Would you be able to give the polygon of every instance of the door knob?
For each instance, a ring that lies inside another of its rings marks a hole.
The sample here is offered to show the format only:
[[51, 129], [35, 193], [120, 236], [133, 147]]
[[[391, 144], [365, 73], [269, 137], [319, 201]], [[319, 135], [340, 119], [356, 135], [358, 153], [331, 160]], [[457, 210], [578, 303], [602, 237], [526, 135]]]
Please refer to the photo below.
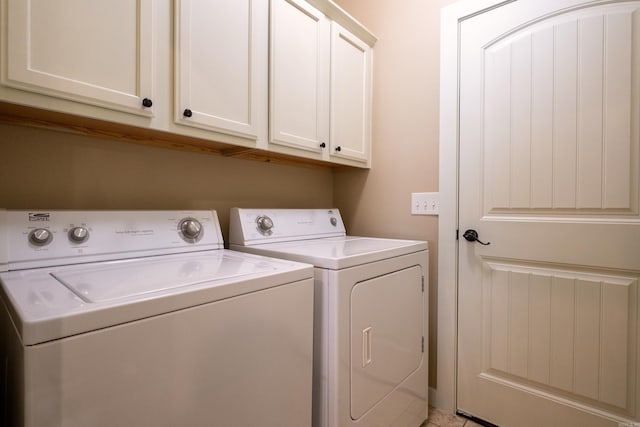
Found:
[[483, 245], [490, 245], [490, 242], [485, 243], [480, 240], [479, 240], [477, 231], [472, 229], [469, 229], [464, 232], [463, 236], [467, 241], [472, 242], [477, 242]]

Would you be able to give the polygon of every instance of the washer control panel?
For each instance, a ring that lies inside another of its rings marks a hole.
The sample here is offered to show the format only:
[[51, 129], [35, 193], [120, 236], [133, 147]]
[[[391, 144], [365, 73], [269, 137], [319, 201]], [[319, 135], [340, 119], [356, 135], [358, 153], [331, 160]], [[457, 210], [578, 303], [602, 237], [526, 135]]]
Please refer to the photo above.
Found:
[[0, 270], [26, 268], [115, 259], [223, 248], [223, 240], [216, 211], [57, 211], [53, 210], [31, 211], [0, 210], [0, 248], [6, 247], [4, 255], [0, 249]]

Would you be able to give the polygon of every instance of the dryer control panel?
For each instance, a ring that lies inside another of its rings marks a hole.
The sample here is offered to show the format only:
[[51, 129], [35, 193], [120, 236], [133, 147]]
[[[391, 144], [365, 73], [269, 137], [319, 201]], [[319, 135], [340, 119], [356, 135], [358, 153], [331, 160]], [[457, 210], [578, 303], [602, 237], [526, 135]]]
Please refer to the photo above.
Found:
[[346, 230], [338, 209], [254, 209], [232, 208], [230, 212], [230, 244], [247, 246], [253, 244], [259, 244], [320, 238], [346, 236]]
[[223, 249], [223, 240], [216, 212], [203, 210], [195, 211], [77, 211], [55, 210], [1, 210], [0, 215], [0, 271], [127, 258], [216, 249]]

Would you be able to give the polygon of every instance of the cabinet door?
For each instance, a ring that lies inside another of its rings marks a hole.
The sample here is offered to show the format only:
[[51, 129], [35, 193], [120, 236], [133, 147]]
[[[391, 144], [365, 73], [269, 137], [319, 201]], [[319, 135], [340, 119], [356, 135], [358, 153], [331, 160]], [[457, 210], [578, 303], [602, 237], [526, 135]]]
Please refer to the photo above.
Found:
[[330, 23], [322, 13], [300, 0], [273, 0], [271, 4], [270, 53], [270, 143], [300, 148], [321, 154], [324, 146], [328, 145], [329, 111], [329, 55]]
[[364, 161], [368, 161], [370, 157], [371, 91], [371, 67], [372, 49], [366, 44], [333, 21], [332, 25], [331, 52], [331, 151], [332, 156]]
[[152, 62], [152, 0], [113, 0], [108, 2], [77, 0], [5, 0], [7, 38], [6, 47], [3, 51], [3, 84], [32, 92], [150, 116], [152, 109], [143, 107], [143, 98], [153, 101]]
[[175, 119], [177, 123], [219, 131], [257, 139], [263, 130], [266, 137], [267, 95], [268, 6], [266, 1], [252, 0], [183, 0], [176, 3], [176, 15], [175, 46], [176, 52]]

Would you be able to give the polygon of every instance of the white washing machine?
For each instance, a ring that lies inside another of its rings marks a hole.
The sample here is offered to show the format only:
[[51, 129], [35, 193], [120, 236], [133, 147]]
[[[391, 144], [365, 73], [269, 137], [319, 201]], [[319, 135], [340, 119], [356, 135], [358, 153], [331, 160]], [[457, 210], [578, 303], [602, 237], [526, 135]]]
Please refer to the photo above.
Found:
[[313, 266], [225, 250], [216, 211], [0, 211], [0, 413], [2, 426], [218, 426], [294, 426], [310, 426], [312, 390]]
[[230, 222], [230, 249], [314, 264], [315, 270], [313, 425], [319, 427], [365, 426], [370, 427], [420, 426], [427, 417], [428, 391], [428, 365], [426, 344], [428, 312], [428, 242], [347, 236], [339, 210], [281, 210], [232, 208]]

